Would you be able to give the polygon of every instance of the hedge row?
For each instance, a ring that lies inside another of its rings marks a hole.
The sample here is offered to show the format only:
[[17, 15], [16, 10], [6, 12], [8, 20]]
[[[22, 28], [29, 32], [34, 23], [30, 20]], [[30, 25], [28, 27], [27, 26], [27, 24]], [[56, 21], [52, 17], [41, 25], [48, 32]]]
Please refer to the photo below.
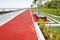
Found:
[[51, 27], [46, 27], [44, 21], [41, 20], [43, 19], [39, 19], [38, 23], [40, 28], [41, 28], [41, 30], [43, 34], [46, 39], [47, 40], [60, 40], [60, 35], [58, 35], [56, 31], [53, 31], [49, 28]]

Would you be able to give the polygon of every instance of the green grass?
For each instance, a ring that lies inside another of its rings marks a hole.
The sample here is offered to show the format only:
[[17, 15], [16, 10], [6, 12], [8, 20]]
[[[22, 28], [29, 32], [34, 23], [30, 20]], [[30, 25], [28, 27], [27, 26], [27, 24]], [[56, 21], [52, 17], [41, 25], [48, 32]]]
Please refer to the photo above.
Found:
[[60, 16], [60, 9], [48, 9], [44, 8], [42, 9], [41, 9], [40, 13], [43, 12], [45, 12], [43, 14], [49, 18], [51, 18], [59, 22], [60, 22], [60, 18], [58, 18], [47, 14], [52, 14], [58, 16]]
[[50, 9], [44, 8], [40, 10], [43, 12], [45, 12], [51, 14], [58, 16], [60, 16], [60, 9]]
[[55, 17], [53, 16], [47, 14], [49, 13], [41, 13], [44, 15], [49, 18], [51, 18], [59, 22], [60, 22], [60, 18]]
[[58, 27], [50, 27], [51, 30], [56, 31], [60, 36], [60, 26], [56, 26]]
[[45, 15], [53, 19], [55, 19], [55, 20], [60, 22], [60, 18], [54, 17], [50, 15], [46, 14]]

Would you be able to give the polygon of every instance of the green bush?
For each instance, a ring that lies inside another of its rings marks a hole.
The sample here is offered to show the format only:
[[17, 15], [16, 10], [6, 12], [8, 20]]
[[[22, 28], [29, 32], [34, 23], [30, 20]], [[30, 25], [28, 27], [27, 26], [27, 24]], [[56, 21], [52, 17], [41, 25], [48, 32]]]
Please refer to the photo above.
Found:
[[31, 12], [34, 13], [34, 9], [31, 8]]
[[53, 31], [49, 28], [51, 27], [46, 27], [45, 24], [45, 22], [41, 19], [38, 20], [39, 26], [42, 30], [42, 32], [43, 34], [46, 39], [47, 40], [60, 40], [60, 34], [59, 37], [56, 31]]
[[33, 13], [37, 11], [37, 9], [33, 8], [31, 8], [31, 12]]
[[45, 25], [44, 21], [41, 20], [43, 19], [39, 19], [38, 22], [40, 28], [41, 26], [41, 29], [44, 29]]

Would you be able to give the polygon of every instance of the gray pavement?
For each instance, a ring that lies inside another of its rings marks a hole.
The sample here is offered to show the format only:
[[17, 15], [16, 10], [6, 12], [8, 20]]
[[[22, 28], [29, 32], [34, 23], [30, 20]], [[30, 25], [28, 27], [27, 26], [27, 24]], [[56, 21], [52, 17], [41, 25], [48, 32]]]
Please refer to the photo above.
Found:
[[25, 10], [21, 10], [19, 11], [9, 13], [1, 14], [0, 15], [0, 26], [1, 26], [7, 22], [15, 17], [20, 14], [22, 14], [20, 13], [24, 11]]

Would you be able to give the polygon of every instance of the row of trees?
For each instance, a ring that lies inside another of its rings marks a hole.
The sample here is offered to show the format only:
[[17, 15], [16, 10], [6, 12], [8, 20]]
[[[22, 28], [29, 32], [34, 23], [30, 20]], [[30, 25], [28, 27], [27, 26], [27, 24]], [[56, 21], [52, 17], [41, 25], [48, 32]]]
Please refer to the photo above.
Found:
[[35, 9], [34, 10], [34, 12], [39, 12], [40, 9], [41, 7], [42, 2], [41, 4], [42, 0], [34, 0], [32, 3], [31, 8]]
[[40, 11], [47, 13], [49, 13], [56, 16], [60, 16], [60, 0], [52, 0], [50, 1], [45, 3], [44, 8]]
[[60, 1], [57, 0], [53, 0], [45, 3], [45, 8], [54, 8], [52, 9], [56, 8], [54, 9], [60, 8]]
[[45, 5], [42, 5], [42, 2], [44, 1], [40, 0], [34, 0], [32, 5], [30, 6], [33, 7], [35, 6], [33, 5], [37, 5], [38, 8], [41, 8], [43, 6], [46, 8], [60, 8], [60, 0], [52, 0], [45, 3]]

